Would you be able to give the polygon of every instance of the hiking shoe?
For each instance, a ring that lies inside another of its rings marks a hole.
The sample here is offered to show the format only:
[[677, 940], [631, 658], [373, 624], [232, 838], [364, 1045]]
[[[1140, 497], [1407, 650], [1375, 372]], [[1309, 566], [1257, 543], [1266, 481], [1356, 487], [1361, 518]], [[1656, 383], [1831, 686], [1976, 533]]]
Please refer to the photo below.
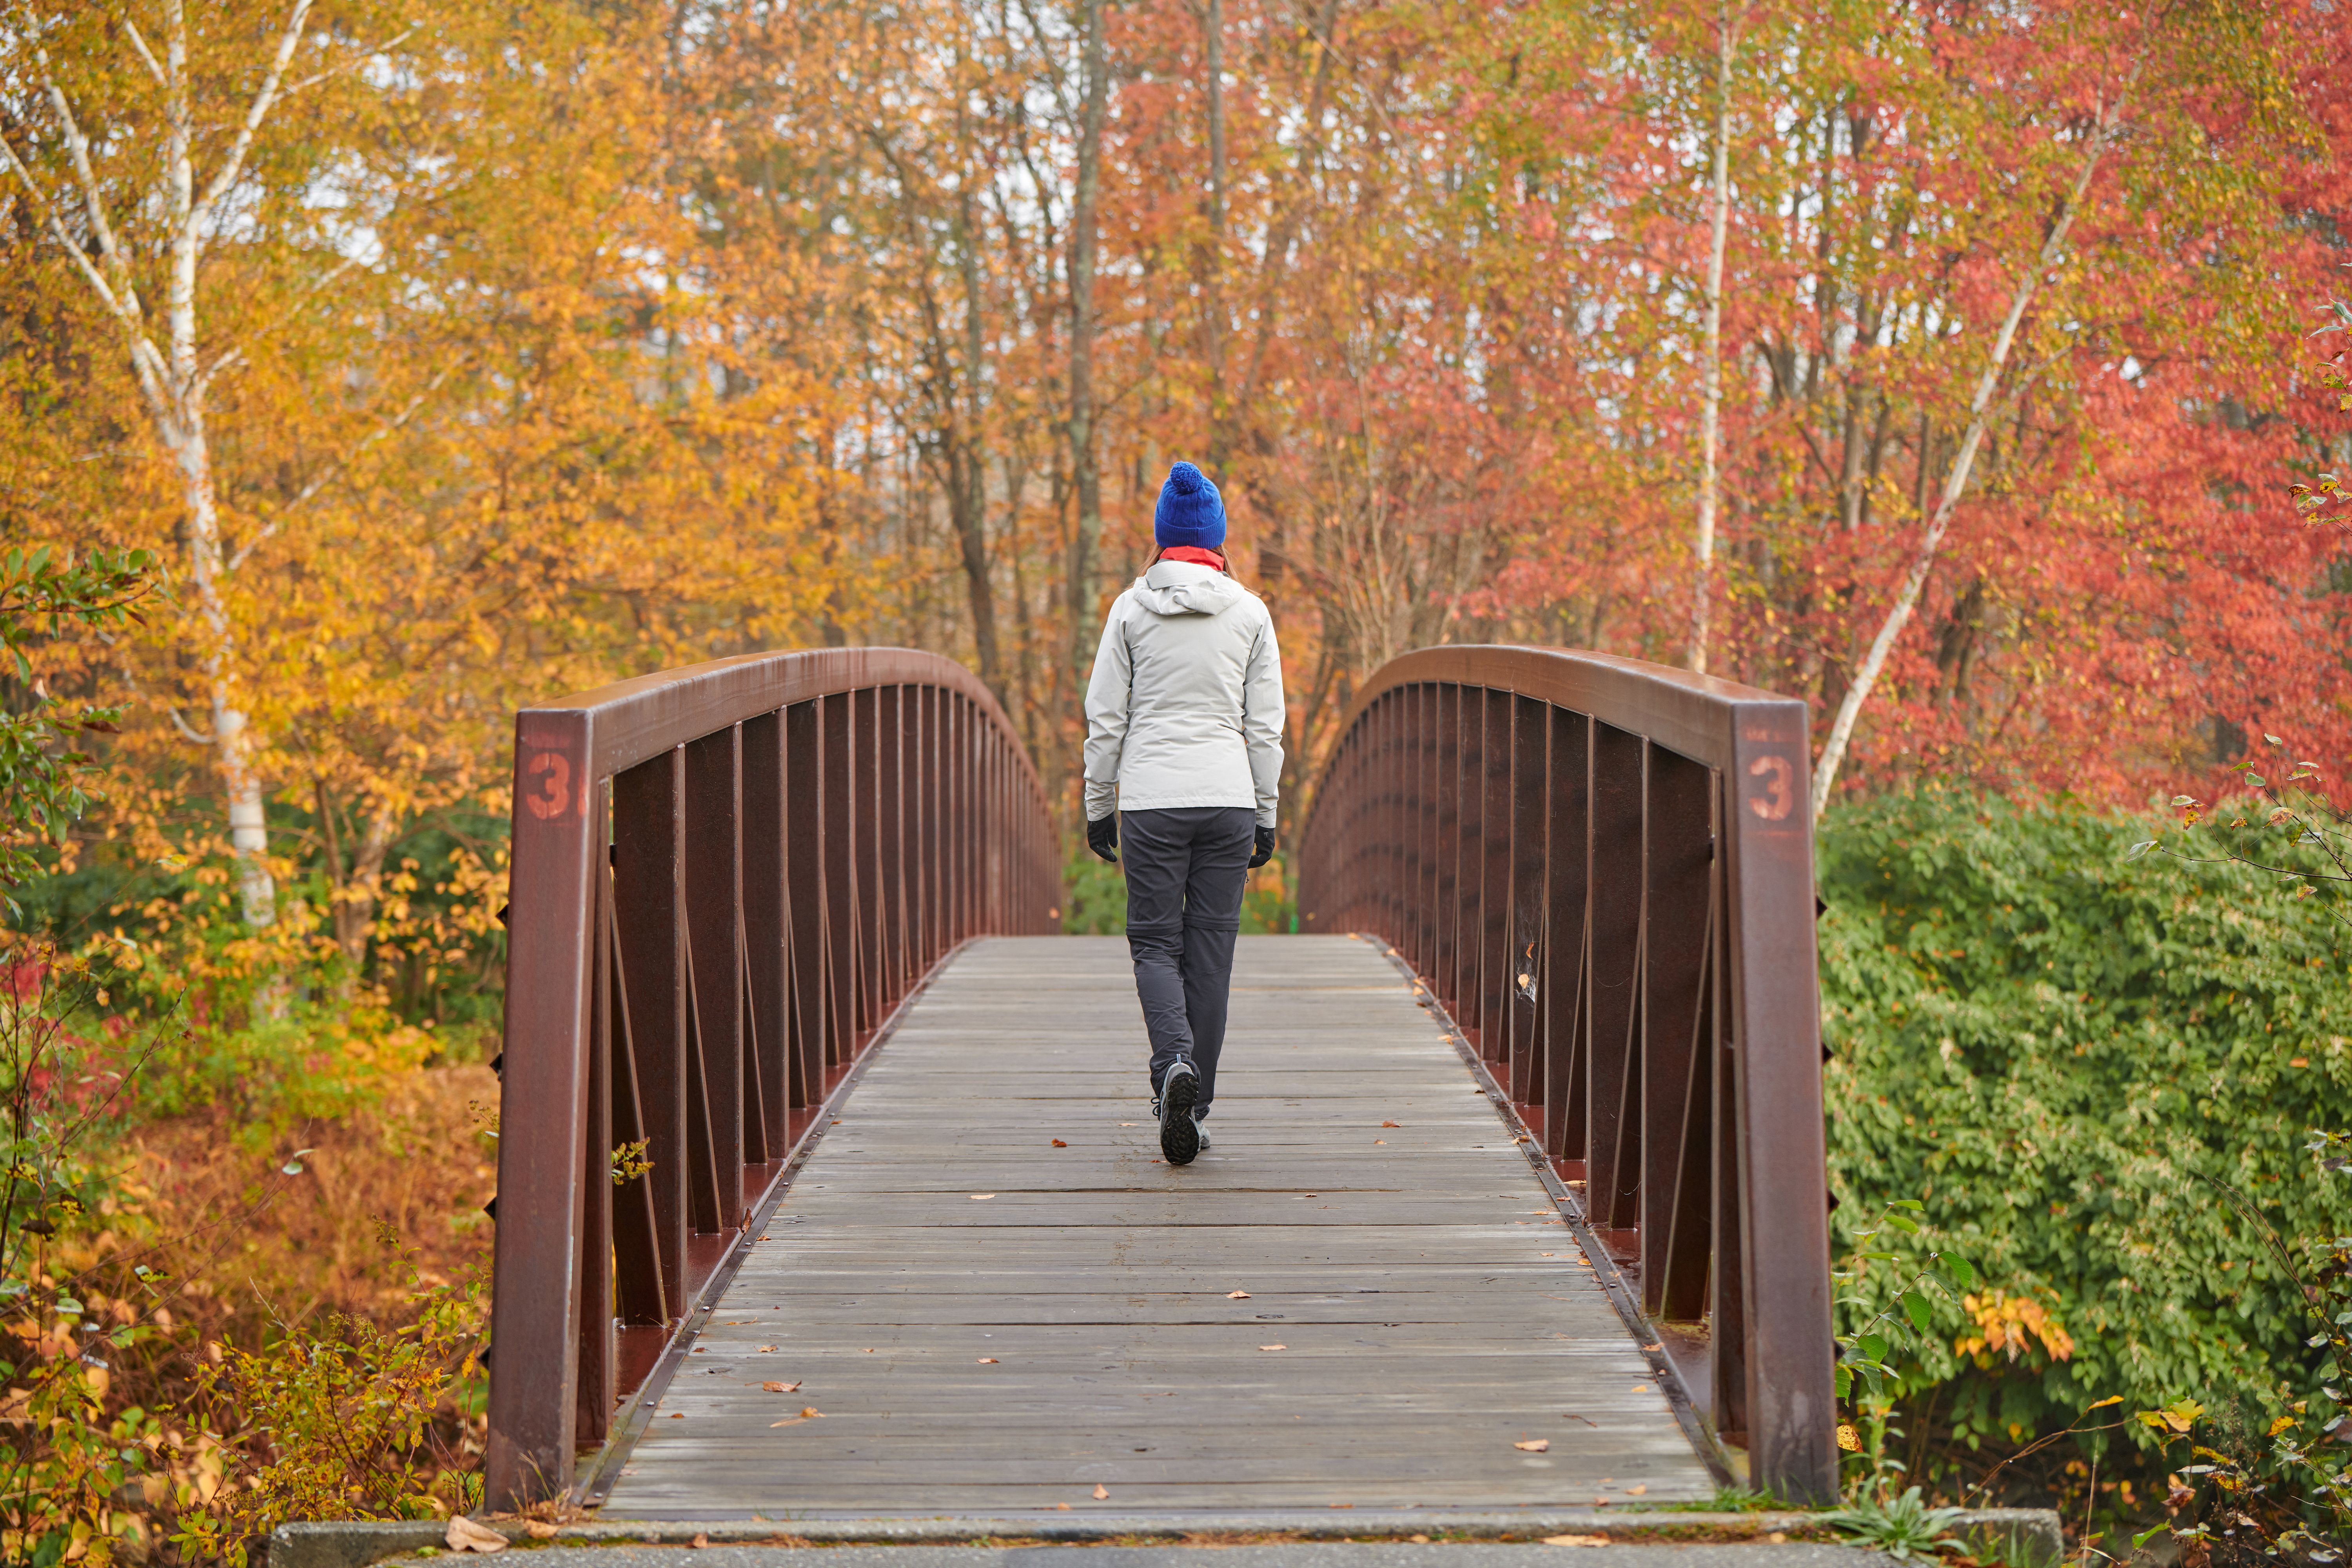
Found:
[[1197, 1140], [1197, 1148], [1199, 1152], [1207, 1152], [1212, 1147], [1212, 1136], [1202, 1116], [1196, 1114], [1194, 1124]]
[[1199, 1078], [1192, 1063], [1180, 1058], [1169, 1068], [1162, 1079], [1158, 1111], [1160, 1142], [1166, 1161], [1172, 1165], [1189, 1164], [1197, 1155], [1202, 1143], [1200, 1127], [1192, 1113], [1199, 1096]]

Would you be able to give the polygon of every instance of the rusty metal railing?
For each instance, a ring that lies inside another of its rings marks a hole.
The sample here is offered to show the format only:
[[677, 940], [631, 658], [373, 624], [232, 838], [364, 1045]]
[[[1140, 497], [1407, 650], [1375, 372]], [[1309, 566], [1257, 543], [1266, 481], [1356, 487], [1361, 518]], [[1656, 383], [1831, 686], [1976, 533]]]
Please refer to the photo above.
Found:
[[1301, 858], [1301, 930], [1377, 934], [1421, 975], [1488, 1066], [1631, 1285], [1698, 1406], [1727, 1443], [1747, 1448], [1751, 1483], [1788, 1498], [1826, 1502], [1836, 1495], [1837, 1464], [1806, 710], [1801, 701], [1636, 660], [1524, 647], [1459, 647], [1413, 652], [1380, 669], [1353, 702], [1314, 801]]
[[967, 937], [1055, 930], [1060, 874], [1038, 778], [1003, 710], [973, 675], [941, 657], [894, 648], [749, 655], [624, 682], [518, 714], [487, 1469], [488, 1500], [503, 1507], [557, 1494], [719, 1273], [834, 1090], [899, 1001]]

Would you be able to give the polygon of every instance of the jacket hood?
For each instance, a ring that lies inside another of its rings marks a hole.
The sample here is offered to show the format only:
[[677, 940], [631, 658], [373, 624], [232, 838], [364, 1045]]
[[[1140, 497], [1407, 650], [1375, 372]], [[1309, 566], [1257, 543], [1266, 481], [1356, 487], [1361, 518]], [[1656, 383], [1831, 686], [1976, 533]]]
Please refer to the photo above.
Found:
[[1166, 561], [1155, 562], [1135, 585], [1136, 602], [1156, 614], [1169, 616], [1185, 615], [1214, 616], [1244, 599], [1247, 592], [1223, 572], [1195, 563]]

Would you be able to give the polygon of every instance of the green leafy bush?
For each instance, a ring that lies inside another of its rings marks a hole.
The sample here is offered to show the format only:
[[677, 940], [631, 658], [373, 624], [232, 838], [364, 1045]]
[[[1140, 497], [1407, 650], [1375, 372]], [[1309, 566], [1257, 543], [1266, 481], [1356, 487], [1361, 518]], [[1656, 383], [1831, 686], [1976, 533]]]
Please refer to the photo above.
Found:
[[1965, 1447], [2066, 1426], [2085, 1406], [2116, 1394], [2145, 1409], [2211, 1390], [2215, 1404], [2315, 1391], [2322, 1369], [2294, 1285], [2231, 1189], [2285, 1236], [2330, 1237], [2352, 1232], [2352, 1215], [2304, 1150], [2311, 1131], [2352, 1125], [2352, 1000], [2340, 926], [2290, 888], [2160, 856], [2125, 860], [2126, 847], [2158, 836], [2157, 822], [1934, 791], [1844, 807], [1824, 827], [1820, 847], [1822, 969], [1831, 1163], [1842, 1256], [1891, 1194], [1920, 1198], [1927, 1234], [1870, 1238], [1889, 1258], [1864, 1268], [1842, 1310], [1844, 1332], [1895, 1303], [1936, 1246], [1959, 1250], [1976, 1265], [1977, 1288], [1955, 1300], [1937, 1294], [1900, 1382]]

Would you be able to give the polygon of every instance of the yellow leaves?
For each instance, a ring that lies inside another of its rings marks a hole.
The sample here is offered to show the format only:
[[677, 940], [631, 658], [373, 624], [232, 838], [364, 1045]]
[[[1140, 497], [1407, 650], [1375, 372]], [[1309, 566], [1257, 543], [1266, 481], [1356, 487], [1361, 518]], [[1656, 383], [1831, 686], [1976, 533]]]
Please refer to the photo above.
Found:
[[2281, 1415], [2273, 1420], [2269, 1426], [2267, 1435], [2272, 1437], [2275, 1437], [2297, 1425], [2295, 1418], [2291, 1415]]
[[1955, 1341], [1956, 1352], [1975, 1358], [1980, 1367], [1990, 1368], [1997, 1354], [2013, 1363], [2037, 1342], [2053, 1361], [2070, 1360], [2075, 1342], [2046, 1306], [2028, 1297], [2012, 1297], [1998, 1289], [1979, 1295], [1963, 1295], [1961, 1308], [1977, 1326], [1979, 1333]]
[[1836, 1442], [1839, 1448], [1847, 1452], [1859, 1452], [1862, 1447], [1857, 1428], [1851, 1423], [1840, 1423], [1836, 1428]]
[[2177, 1435], [2184, 1435], [2189, 1432], [2194, 1424], [2206, 1411], [2200, 1402], [2184, 1399], [2158, 1410], [2146, 1410], [2137, 1413], [2137, 1419], [2152, 1430]]

